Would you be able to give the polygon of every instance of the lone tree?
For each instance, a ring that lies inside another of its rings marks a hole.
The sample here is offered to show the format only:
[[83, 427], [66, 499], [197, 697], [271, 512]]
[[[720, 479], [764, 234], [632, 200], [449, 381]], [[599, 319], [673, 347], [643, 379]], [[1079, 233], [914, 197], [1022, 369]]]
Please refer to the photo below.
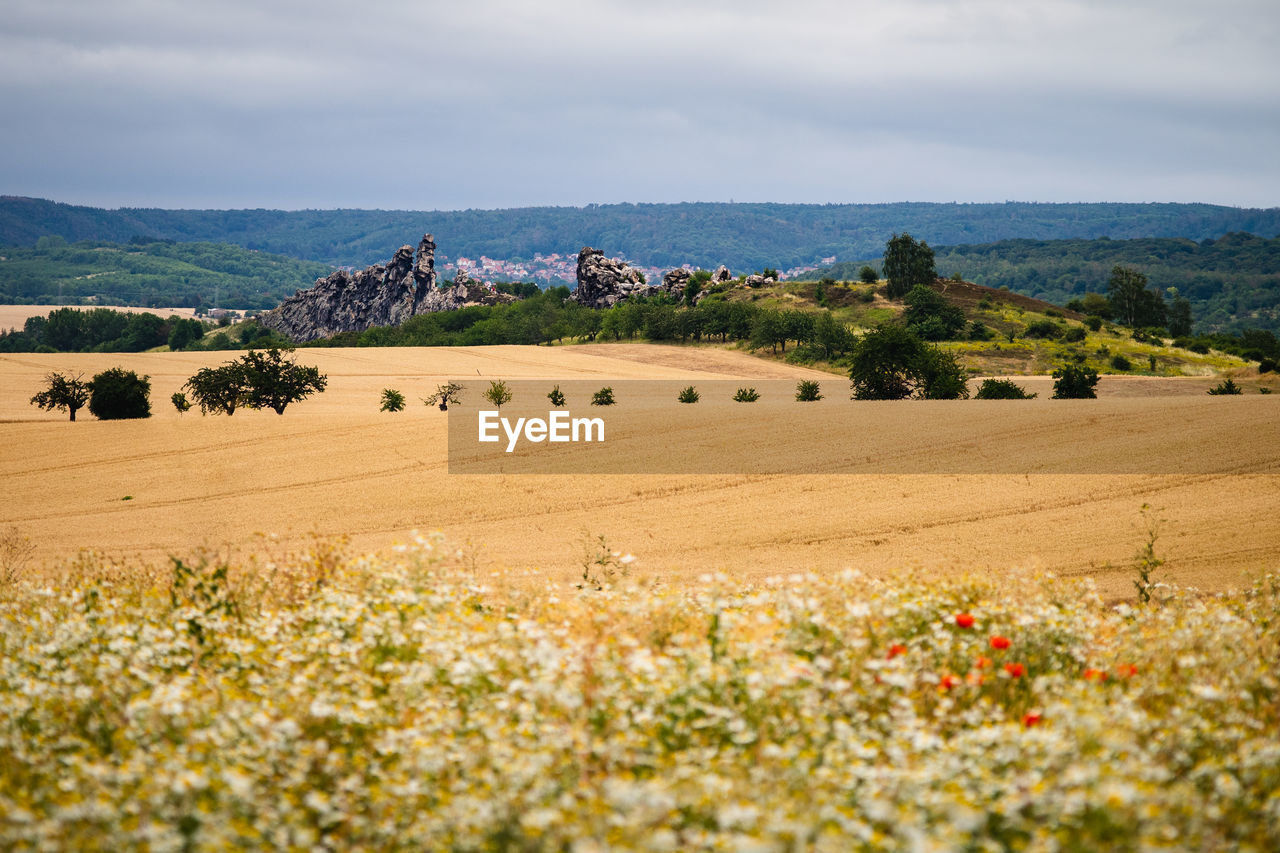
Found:
[[460, 404], [460, 393], [465, 387], [458, 383], [452, 382], [437, 386], [436, 392], [423, 400], [426, 405], [437, 405], [441, 411], [447, 411], [450, 404]]
[[488, 388], [483, 395], [486, 400], [500, 410], [501, 406], [510, 402], [514, 396], [504, 380], [493, 380]]
[[968, 397], [966, 378], [963, 370], [952, 355], [922, 341], [909, 330], [897, 325], [883, 325], [864, 335], [853, 347], [849, 376], [854, 400], [899, 400], [914, 396], [923, 399], [960, 399]]
[[1108, 296], [1119, 322], [1134, 328], [1163, 327], [1167, 321], [1167, 309], [1163, 298], [1158, 291], [1148, 289], [1147, 276], [1135, 269], [1117, 265], [1113, 268], [1108, 283]]
[[1096, 386], [1100, 378], [1095, 370], [1078, 365], [1068, 364], [1052, 372], [1052, 376], [1055, 380], [1053, 399], [1096, 399]]
[[149, 418], [151, 414], [149, 397], [150, 387], [149, 376], [138, 376], [136, 372], [119, 367], [115, 367], [95, 375], [89, 384], [91, 392], [88, 407], [93, 414], [101, 420]]
[[888, 281], [886, 295], [892, 299], [899, 299], [906, 295], [916, 284], [931, 284], [937, 277], [933, 251], [924, 240], [918, 242], [906, 232], [900, 235], [896, 234], [887, 242], [882, 265], [884, 276]]
[[89, 384], [82, 381], [82, 374], [71, 377], [55, 372], [46, 375], [46, 388], [32, 397], [29, 402], [46, 411], [52, 411], [56, 409], [66, 409], [69, 413], [69, 420], [73, 423], [76, 419], [76, 412], [88, 402], [90, 394]]

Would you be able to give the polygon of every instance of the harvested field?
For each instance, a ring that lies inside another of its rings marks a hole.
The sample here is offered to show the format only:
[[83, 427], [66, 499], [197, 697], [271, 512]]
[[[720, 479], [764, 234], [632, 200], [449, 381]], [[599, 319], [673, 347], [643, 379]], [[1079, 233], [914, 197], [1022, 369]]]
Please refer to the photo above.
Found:
[[[4, 494], [0, 521], [34, 540], [38, 562], [52, 563], [88, 547], [115, 556], [158, 560], [202, 546], [254, 550], [256, 533], [297, 544], [311, 535], [348, 537], [362, 550], [406, 540], [411, 529], [440, 530], [482, 565], [540, 569], [563, 580], [581, 573], [584, 542], [603, 536], [612, 548], [636, 554], [636, 571], [673, 580], [719, 570], [748, 579], [807, 569], [828, 571], [851, 566], [886, 576], [906, 568], [989, 573], [1030, 566], [1066, 575], [1094, 574], [1106, 596], [1130, 595], [1134, 553], [1145, 543], [1141, 507], [1162, 519], [1156, 552], [1167, 561], [1156, 578], [1216, 591], [1242, 585], [1247, 576], [1275, 568], [1280, 549], [1280, 464], [1266, 431], [1280, 422], [1280, 397], [1206, 398], [1211, 379], [1143, 380], [1105, 377], [1098, 390], [1150, 425], [1131, 449], [1115, 443], [1102, 409], [1067, 401], [1030, 401], [1027, 413], [1060, 406], [1071, 441], [1064, 455], [1110, 440], [1116, 454], [1142, 454], [1173, 444], [1194, 455], [1198, 444], [1182, 440], [1190, 424], [1232, 463], [1209, 473], [1106, 474], [1101, 473], [706, 475], [449, 475], [446, 452], [446, 415], [419, 402], [446, 377], [571, 379], [770, 380], [820, 379], [833, 404], [853, 406], [837, 377], [721, 349], [605, 344], [595, 346], [301, 350], [297, 357], [329, 374], [329, 390], [285, 413], [242, 411], [231, 418], [176, 413], [167, 400], [196, 369], [232, 358], [228, 353], [178, 353], [0, 356], [0, 483]], [[49, 370], [92, 373], [117, 364], [151, 376], [154, 417], [142, 422], [97, 422], [84, 411], [76, 424], [27, 404]], [[878, 431], [909, 430], [922, 417], [968, 418], [990, 410], [974, 401], [877, 409]], [[399, 415], [378, 412], [378, 397], [387, 386], [405, 392], [411, 407]]]

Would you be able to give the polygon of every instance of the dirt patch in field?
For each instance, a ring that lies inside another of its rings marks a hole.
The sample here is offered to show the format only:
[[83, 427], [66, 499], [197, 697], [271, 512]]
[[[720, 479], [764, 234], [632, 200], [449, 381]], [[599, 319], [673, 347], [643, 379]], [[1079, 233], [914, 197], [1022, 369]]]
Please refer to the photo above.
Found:
[[[35, 540], [39, 562], [61, 561], [84, 548], [155, 561], [202, 546], [254, 549], [258, 534], [285, 543], [346, 535], [362, 550], [406, 540], [411, 530], [440, 530], [485, 565], [535, 568], [560, 581], [580, 574], [586, 545], [603, 536], [611, 548], [636, 554], [635, 570], [670, 580], [719, 570], [745, 578], [852, 567], [889, 577], [910, 567], [986, 574], [1024, 567], [1096, 577], [1105, 595], [1130, 594], [1133, 557], [1145, 540], [1141, 507], [1162, 518], [1156, 552], [1167, 560], [1156, 577], [1215, 590], [1241, 585], [1249, 575], [1275, 569], [1280, 550], [1280, 474], [1261, 452], [1237, 471], [1183, 474], [1093, 474], [525, 475], [450, 476], [446, 453], [446, 415], [420, 402], [444, 378], [513, 378], [658, 379], [763, 378], [762, 370], [807, 379], [814, 372], [723, 350], [642, 345], [300, 350], [297, 357], [329, 374], [329, 391], [277, 414], [243, 411], [230, 418], [176, 413], [167, 400], [196, 369], [232, 358], [227, 353], [187, 353], [0, 356], [0, 521]], [[27, 404], [49, 370], [92, 373], [117, 364], [151, 376], [154, 418], [130, 422], [97, 422], [84, 411], [76, 424]], [[1107, 380], [1099, 388], [1109, 397], [1133, 393], [1176, 443], [1185, 427], [1176, 404], [1179, 394], [1203, 394], [1203, 380]], [[1222, 398], [1219, 438], [1247, 462], [1254, 439], [1246, 428], [1272, 398]], [[379, 395], [387, 386], [405, 392], [411, 407], [398, 415], [378, 412]], [[1060, 452], [1078, 453], [1096, 444], [1087, 415]], [[978, 411], [981, 402], [947, 403], [954, 418]], [[919, 406], [901, 408], [904, 430], [923, 414]], [[818, 374], [836, 395], [840, 380]], [[1158, 429], [1141, 441], [1161, 443]]]

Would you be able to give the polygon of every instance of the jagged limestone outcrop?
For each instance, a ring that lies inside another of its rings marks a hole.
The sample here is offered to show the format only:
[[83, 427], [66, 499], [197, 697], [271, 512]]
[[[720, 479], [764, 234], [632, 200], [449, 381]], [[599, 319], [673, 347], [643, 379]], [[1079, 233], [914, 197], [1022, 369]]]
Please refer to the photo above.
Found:
[[605, 257], [603, 251], [590, 247], [584, 247], [579, 253], [576, 272], [577, 286], [572, 295], [574, 300], [585, 306], [593, 308], [608, 308], [625, 299], [635, 296], [651, 296], [658, 292], [660, 288], [643, 283], [641, 273], [624, 262]]
[[434, 265], [436, 245], [431, 234], [425, 234], [415, 250], [411, 245], [401, 246], [386, 265], [377, 264], [356, 272], [339, 271], [317, 281], [313, 287], [298, 291], [276, 308], [259, 316], [259, 323], [299, 342], [311, 341], [345, 332], [360, 331], [373, 327], [399, 325], [414, 315], [451, 310], [469, 306], [515, 301], [515, 297], [498, 292], [461, 274], [462, 283], [440, 287]]

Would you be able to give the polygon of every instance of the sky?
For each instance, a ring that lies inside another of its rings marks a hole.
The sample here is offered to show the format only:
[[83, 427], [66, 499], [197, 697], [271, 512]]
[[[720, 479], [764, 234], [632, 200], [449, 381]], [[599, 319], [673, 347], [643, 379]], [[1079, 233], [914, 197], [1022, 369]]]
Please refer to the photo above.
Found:
[[5, 0], [0, 36], [0, 192], [103, 207], [463, 209], [622, 202], [749, 201], [826, 203], [1042, 201], [1206, 202], [1246, 207], [1280, 207], [1280, 4], [1273, 0], [959, 0], [787, 0], [541, 0]]

